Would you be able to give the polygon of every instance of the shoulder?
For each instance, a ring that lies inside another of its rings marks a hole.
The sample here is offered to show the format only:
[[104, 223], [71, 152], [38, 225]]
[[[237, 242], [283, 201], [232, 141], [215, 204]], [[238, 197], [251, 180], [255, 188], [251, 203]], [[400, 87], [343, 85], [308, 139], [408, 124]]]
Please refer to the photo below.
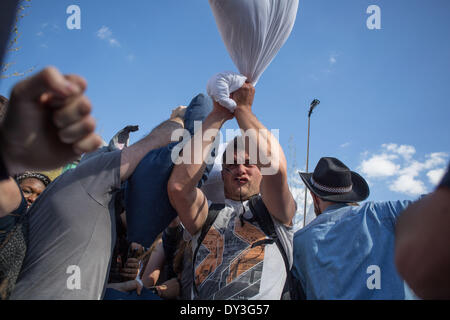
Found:
[[193, 239], [195, 243], [200, 237], [202, 233], [207, 232], [216, 221], [219, 214], [223, 212], [226, 207], [226, 205], [222, 203], [214, 203], [208, 200], [207, 199], [208, 211], [207, 216], [205, 221], [200, 229], [194, 234], [190, 234], [187, 230], [188, 229], [184, 228], [185, 232], [185, 237], [191, 239]]
[[76, 170], [80, 168], [88, 168], [95, 167], [104, 166], [109, 164], [114, 167], [115, 166], [119, 167], [120, 165], [120, 160], [122, 152], [122, 150], [117, 150], [113, 151], [108, 151], [100, 152], [92, 156], [88, 157], [84, 161], [82, 160], [78, 167], [74, 170]]
[[108, 181], [113, 180], [115, 185], [120, 184], [120, 167], [122, 150], [117, 150], [115, 151], [107, 152], [103, 152], [82, 162], [73, 170], [71, 170], [71, 178], [76, 179], [82, 181], [90, 181], [94, 180], [96, 184], [104, 180]]
[[376, 214], [390, 213], [396, 215], [397, 215], [404, 210], [410, 205], [414, 202], [410, 200], [398, 200], [396, 201], [390, 201], [372, 202], [368, 202], [362, 205], [366, 208], [370, 210]]

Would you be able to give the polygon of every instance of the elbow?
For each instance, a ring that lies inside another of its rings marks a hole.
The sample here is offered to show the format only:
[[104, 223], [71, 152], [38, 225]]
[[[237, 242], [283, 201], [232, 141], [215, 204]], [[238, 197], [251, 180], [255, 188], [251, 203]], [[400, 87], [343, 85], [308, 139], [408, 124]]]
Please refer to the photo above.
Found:
[[178, 202], [186, 193], [185, 189], [185, 185], [171, 178], [168, 182], [167, 189], [168, 195], [171, 202], [175, 208], [174, 204]]

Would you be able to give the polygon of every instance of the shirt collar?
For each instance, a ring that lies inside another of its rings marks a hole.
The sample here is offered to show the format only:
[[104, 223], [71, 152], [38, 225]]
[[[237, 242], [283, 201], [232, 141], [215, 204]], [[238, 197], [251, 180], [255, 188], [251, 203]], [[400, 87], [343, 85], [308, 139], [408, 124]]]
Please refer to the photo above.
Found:
[[242, 207], [242, 204], [247, 205], [248, 201], [249, 200], [241, 201], [237, 201], [229, 199], [225, 199], [225, 204], [229, 206], [234, 208], [234, 209]]
[[339, 209], [345, 207], [349, 205], [346, 203], [337, 203], [332, 205], [331, 205], [326, 208], [322, 213], [323, 214]]

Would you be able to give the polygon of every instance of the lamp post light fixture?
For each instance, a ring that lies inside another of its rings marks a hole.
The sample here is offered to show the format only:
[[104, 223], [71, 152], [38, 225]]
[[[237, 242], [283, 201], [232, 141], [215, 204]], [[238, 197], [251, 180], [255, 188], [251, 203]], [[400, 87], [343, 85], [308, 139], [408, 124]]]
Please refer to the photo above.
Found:
[[[309, 158], [310, 138], [310, 126], [311, 114], [312, 116], [314, 110], [320, 103], [319, 99], [314, 99], [311, 104], [310, 107], [308, 115], [308, 131], [307, 150], [307, 156], [306, 169], [306, 173], [308, 173], [309, 167]], [[307, 226], [306, 225], [306, 216], [307, 194], [307, 190], [308, 190], [305, 185], [305, 190], [304, 209], [304, 222], [303, 227]]]

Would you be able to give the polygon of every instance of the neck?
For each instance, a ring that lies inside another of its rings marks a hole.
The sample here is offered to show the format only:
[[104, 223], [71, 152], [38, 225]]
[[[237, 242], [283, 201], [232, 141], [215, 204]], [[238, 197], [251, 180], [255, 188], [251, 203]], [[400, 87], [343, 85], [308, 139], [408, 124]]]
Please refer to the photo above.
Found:
[[320, 213], [318, 214], [315, 215], [318, 216], [324, 212], [329, 207], [337, 203], [321, 200], [319, 200], [318, 204], [319, 210], [320, 208]]
[[225, 194], [225, 199], [227, 199], [235, 201], [246, 201], [253, 197], [254, 196], [258, 194], [257, 192], [256, 194], [250, 195], [243, 195], [245, 194], [239, 195], [241, 194], [233, 195]]
[[335, 204], [334, 202], [330, 202], [326, 201], [328, 202], [323, 202], [321, 208], [322, 212], [323, 212], [329, 207]]

